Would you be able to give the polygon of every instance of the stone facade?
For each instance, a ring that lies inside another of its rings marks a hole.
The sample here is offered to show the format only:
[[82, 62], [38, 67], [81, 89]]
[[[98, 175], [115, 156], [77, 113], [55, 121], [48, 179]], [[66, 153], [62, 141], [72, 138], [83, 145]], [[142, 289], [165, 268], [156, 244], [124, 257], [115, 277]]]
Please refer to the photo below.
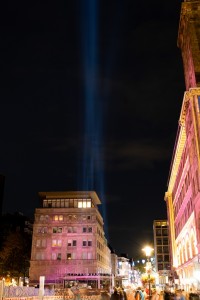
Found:
[[103, 223], [103, 219], [98, 209], [98, 205], [102, 203], [95, 192], [43, 192], [39, 193], [42, 203], [42, 208], [36, 208], [35, 213], [35, 217], [33, 229], [32, 248], [29, 274], [31, 283], [38, 282], [40, 276], [45, 276], [45, 283], [55, 283], [68, 284], [69, 281], [86, 281], [90, 280], [99, 284], [101, 280], [110, 278], [111, 274], [111, 266], [110, 251], [107, 245], [107, 241], [104, 234]]
[[174, 284], [178, 284], [180, 288], [184, 288], [187, 291], [195, 291], [200, 289], [200, 193], [200, 87], [200, 1], [183, 1], [181, 12], [178, 39], [178, 45], [182, 52], [186, 89], [184, 95], [180, 114], [179, 123], [172, 161], [170, 169], [168, 188], [165, 197], [168, 215], [172, 264], [172, 273], [178, 273], [178, 280], [174, 278]]

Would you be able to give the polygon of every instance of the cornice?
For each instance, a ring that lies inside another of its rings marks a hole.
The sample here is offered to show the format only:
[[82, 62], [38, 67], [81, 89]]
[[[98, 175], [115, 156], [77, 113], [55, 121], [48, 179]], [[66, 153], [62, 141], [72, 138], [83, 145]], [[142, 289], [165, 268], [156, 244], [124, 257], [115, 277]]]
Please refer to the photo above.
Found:
[[185, 126], [185, 119], [187, 110], [189, 103], [190, 100], [193, 99], [194, 96], [200, 96], [200, 88], [192, 88], [190, 89], [184, 93], [184, 97], [183, 99], [181, 111], [179, 121], [180, 126]]
[[184, 94], [180, 116], [179, 121], [179, 125], [176, 142], [175, 143], [173, 156], [170, 170], [170, 174], [168, 188], [168, 192], [171, 194], [175, 183], [176, 177], [180, 163], [183, 150], [185, 145], [186, 139], [186, 135], [185, 124], [187, 109], [189, 105], [189, 102], [192, 101], [194, 96], [200, 96], [200, 88], [192, 88], [187, 91]]

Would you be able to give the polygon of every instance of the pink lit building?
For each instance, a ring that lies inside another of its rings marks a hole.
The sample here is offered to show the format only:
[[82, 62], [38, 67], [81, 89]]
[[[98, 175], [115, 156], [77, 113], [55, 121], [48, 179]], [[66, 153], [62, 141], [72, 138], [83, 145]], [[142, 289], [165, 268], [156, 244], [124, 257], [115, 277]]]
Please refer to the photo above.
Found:
[[30, 283], [39, 283], [39, 276], [45, 276], [45, 283], [58, 284], [65, 286], [74, 282], [84, 283], [96, 287], [100, 287], [100, 285], [109, 285], [111, 278], [111, 260], [110, 251], [107, 245], [107, 241], [104, 234], [103, 223], [103, 219], [97, 207], [101, 202], [96, 193], [91, 190], [86, 192], [40, 192], [39, 196], [42, 202], [42, 207], [35, 210], [35, 217], [33, 229], [32, 247], [29, 276], [30, 276]]
[[188, 291], [200, 289], [200, 87], [200, 7], [200, 1], [188, 0], [182, 3], [179, 29], [178, 44], [182, 52], [186, 89], [183, 99], [180, 115], [178, 129], [171, 166], [167, 193], [166, 191], [165, 198], [167, 204], [170, 238], [172, 265], [173, 270], [178, 274], [178, 278], [173, 282]]

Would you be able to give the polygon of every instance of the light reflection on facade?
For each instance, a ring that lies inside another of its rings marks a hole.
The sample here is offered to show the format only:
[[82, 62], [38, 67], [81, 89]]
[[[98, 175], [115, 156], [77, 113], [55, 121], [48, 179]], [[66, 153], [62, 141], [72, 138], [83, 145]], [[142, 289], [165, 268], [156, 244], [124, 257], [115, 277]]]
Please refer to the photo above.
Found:
[[33, 230], [32, 248], [30, 266], [30, 283], [38, 283], [40, 276], [45, 276], [45, 282], [54, 284], [59, 283], [65, 285], [70, 281], [77, 281], [86, 282], [90, 281], [90, 284], [100, 285], [102, 280], [109, 281], [111, 277], [111, 270], [110, 251], [107, 245], [107, 241], [104, 234], [103, 223], [103, 219], [98, 209], [98, 205], [102, 203], [95, 192], [43, 192], [39, 194], [42, 204], [42, 208], [36, 208], [35, 213], [35, 218]]
[[182, 52], [186, 89], [183, 100], [179, 121], [177, 136], [175, 144], [168, 185], [168, 189], [165, 195], [167, 206], [169, 224], [172, 261], [173, 270], [177, 272], [179, 279], [174, 282], [187, 291], [200, 289], [200, 279], [196, 277], [200, 270], [200, 177], [200, 87], [200, 51], [199, 47], [200, 39], [200, 5], [199, 1], [185, 1], [182, 5], [179, 30], [178, 44]]

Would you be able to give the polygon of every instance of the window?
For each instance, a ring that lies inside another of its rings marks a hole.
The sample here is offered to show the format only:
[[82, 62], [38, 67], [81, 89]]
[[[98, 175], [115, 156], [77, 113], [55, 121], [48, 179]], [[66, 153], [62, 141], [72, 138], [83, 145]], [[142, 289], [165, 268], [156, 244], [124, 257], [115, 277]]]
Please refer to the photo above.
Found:
[[85, 227], [84, 226], [82, 232], [85, 233], [87, 232], [87, 228]]
[[169, 253], [169, 249], [168, 246], [163, 246], [163, 252], [165, 253]]
[[157, 258], [158, 262], [162, 262], [163, 260], [163, 256], [162, 255], [158, 255]]
[[84, 247], [87, 246], [87, 241], [84, 240], [82, 243], [83, 248]]
[[163, 229], [163, 236], [168, 236], [168, 230], [167, 229]]
[[89, 252], [88, 255], [88, 259], [92, 259], [92, 253]]
[[168, 238], [163, 238], [163, 245], [168, 245]]
[[162, 245], [162, 239], [161, 238], [157, 238], [156, 241], [157, 245]]
[[40, 221], [44, 221], [45, 220], [45, 216], [44, 215], [40, 215]]
[[157, 236], [161, 236], [161, 229], [156, 229], [156, 234]]
[[91, 199], [80, 199], [82, 200], [78, 200], [78, 208], [90, 208], [91, 206]]
[[62, 233], [62, 227], [53, 227], [53, 233]]
[[61, 247], [62, 245], [62, 241], [60, 240], [53, 239], [52, 242], [52, 247]]
[[72, 257], [71, 253], [67, 253], [67, 260], [73, 259], [72, 258]]
[[75, 227], [68, 227], [68, 233], [76, 233], [77, 232], [77, 228]]
[[169, 262], [169, 255], [164, 255], [164, 260], [165, 262]]
[[44, 260], [45, 258], [44, 253], [38, 252], [36, 254], [36, 260]]
[[92, 227], [89, 227], [88, 229], [88, 233], [89, 231], [91, 234], [92, 230]]
[[82, 259], [87, 259], [87, 252], [82, 252]]
[[162, 247], [158, 247], [157, 245], [157, 253], [162, 253]]
[[61, 260], [61, 253], [54, 253], [53, 251], [52, 256], [52, 260]]
[[76, 259], [76, 253], [74, 252], [70, 253], [67, 253], [67, 257], [66, 255], [67, 260]]
[[47, 227], [40, 227], [42, 228], [38, 228], [37, 232], [39, 233], [43, 233], [42, 234], [49, 232], [48, 231]]
[[68, 248], [70, 246], [72, 246], [72, 240], [68, 240], [67, 244]]
[[53, 218], [54, 221], [63, 221], [63, 215], [55, 215]]
[[36, 247], [46, 247], [46, 239], [39, 239], [37, 240], [36, 241]]
[[72, 246], [75, 247], [77, 246], [77, 242], [78, 241], [69, 239], [67, 243], [67, 246], [70, 247]]
[[88, 246], [92, 246], [92, 241], [88, 241]]

